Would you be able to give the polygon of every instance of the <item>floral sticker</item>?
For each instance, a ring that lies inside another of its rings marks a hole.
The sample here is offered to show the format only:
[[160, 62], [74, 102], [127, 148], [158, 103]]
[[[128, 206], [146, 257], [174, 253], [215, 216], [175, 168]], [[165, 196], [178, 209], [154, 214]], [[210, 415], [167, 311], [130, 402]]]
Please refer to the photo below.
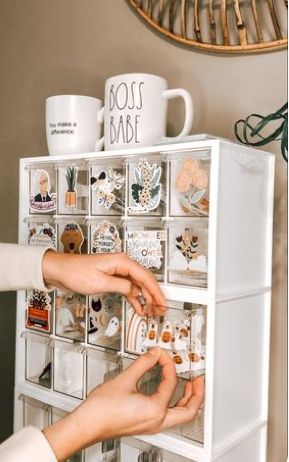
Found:
[[113, 206], [117, 208], [122, 208], [123, 204], [121, 196], [118, 192], [123, 187], [125, 179], [123, 175], [119, 172], [111, 168], [106, 169], [102, 169], [100, 172], [96, 172], [95, 176], [91, 176], [90, 181], [91, 187], [95, 194], [96, 206], [101, 207], [105, 209], [109, 209]]
[[43, 223], [39, 224], [35, 223], [33, 223], [29, 226], [28, 237], [28, 244], [38, 246], [51, 246], [51, 244], [54, 248], [56, 246], [56, 242], [55, 229], [48, 223]]
[[201, 168], [200, 163], [197, 159], [187, 158], [182, 162], [182, 166], [176, 178], [175, 187], [178, 193], [178, 197], [183, 211], [187, 214], [207, 215], [209, 210], [209, 201], [204, 197], [208, 186], [208, 175], [205, 169]]
[[93, 228], [92, 232], [91, 243], [91, 253], [120, 253], [122, 249], [122, 241], [120, 238], [118, 230], [116, 225], [107, 221], [104, 221], [99, 224]]
[[160, 181], [162, 171], [161, 167], [156, 164], [150, 165], [148, 161], [142, 159], [134, 171], [134, 182], [131, 186], [131, 194], [134, 206], [129, 207], [129, 211], [135, 213], [146, 213], [149, 211], [155, 210], [159, 205], [161, 200], [162, 188]]
[[188, 264], [192, 260], [198, 258], [198, 254], [197, 249], [199, 245], [198, 242], [198, 236], [194, 236], [189, 230], [185, 230], [183, 234], [176, 237], [176, 247], [182, 254], [185, 258]]

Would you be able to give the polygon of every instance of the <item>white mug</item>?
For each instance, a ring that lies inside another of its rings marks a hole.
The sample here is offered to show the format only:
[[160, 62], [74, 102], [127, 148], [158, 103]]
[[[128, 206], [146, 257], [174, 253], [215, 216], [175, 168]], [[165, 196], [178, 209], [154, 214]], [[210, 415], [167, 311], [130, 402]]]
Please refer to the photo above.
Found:
[[94, 151], [98, 149], [98, 143], [101, 132], [101, 123], [99, 122], [98, 113], [102, 105], [101, 100], [93, 97], [77, 95], [57, 95], [46, 98], [46, 136], [49, 154], [52, 155], [68, 155]]
[[176, 138], [188, 135], [191, 129], [193, 118], [193, 103], [190, 95], [185, 89], [168, 89], [168, 85], [165, 79], [156, 75], [136, 73], [115, 76], [108, 79], [105, 84], [105, 102], [104, 107], [98, 112], [98, 118], [99, 122], [104, 121], [104, 137], [100, 140], [99, 149], [103, 144], [106, 150], [111, 150], [136, 147], [147, 146], [166, 140], [166, 130], [167, 110], [168, 100], [177, 97], [182, 97], [185, 104], [185, 120], [183, 128]]

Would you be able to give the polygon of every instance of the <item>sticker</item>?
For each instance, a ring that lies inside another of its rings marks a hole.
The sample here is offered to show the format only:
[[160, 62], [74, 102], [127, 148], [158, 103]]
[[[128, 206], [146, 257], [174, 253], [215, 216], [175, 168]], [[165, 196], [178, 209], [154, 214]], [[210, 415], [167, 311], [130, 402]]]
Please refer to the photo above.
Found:
[[27, 302], [27, 316], [26, 327], [39, 330], [46, 332], [50, 332], [50, 320], [51, 302], [51, 298], [46, 292], [34, 290], [32, 290], [28, 293]]
[[114, 318], [111, 318], [105, 331], [105, 336], [110, 337], [114, 336], [115, 335], [119, 332], [120, 326], [120, 322], [118, 318], [116, 317], [112, 317]]
[[122, 249], [122, 241], [119, 236], [119, 232], [118, 231], [117, 226], [107, 221], [103, 221], [95, 227], [94, 227], [92, 232], [91, 247], [91, 253], [120, 253]]
[[173, 360], [174, 361], [177, 374], [182, 373], [184, 373], [190, 371], [190, 364], [189, 359], [187, 354], [182, 352], [173, 351], [169, 353]]
[[56, 334], [74, 338], [75, 339], [82, 339], [85, 329], [85, 312], [86, 306], [85, 301], [85, 297], [77, 294], [67, 293], [61, 291], [57, 291], [56, 299], [55, 303], [56, 309]]
[[155, 231], [150, 230], [146, 231], [127, 231], [126, 236], [127, 255], [147, 268], [160, 270], [162, 266], [164, 255], [164, 250], [163, 245], [166, 239], [166, 232], [162, 230]]
[[177, 234], [173, 243], [173, 248], [176, 249], [172, 254], [170, 258], [170, 267], [176, 270], [184, 270], [188, 269], [202, 272], [207, 272], [207, 260], [206, 256], [201, 254], [200, 250], [199, 237], [191, 228], [186, 228], [182, 234]]
[[74, 223], [68, 223], [70, 224], [66, 224], [64, 229], [60, 237], [60, 241], [63, 247], [63, 252], [65, 253], [80, 254], [81, 252], [81, 248], [84, 241], [84, 238], [83, 233], [81, 228], [78, 224]]
[[75, 208], [77, 205], [77, 192], [76, 187], [77, 189], [78, 172], [78, 168], [76, 167], [68, 167], [65, 173], [65, 176], [67, 184], [67, 190], [65, 196], [65, 207], [68, 208]]
[[96, 176], [91, 176], [90, 180], [91, 188], [95, 193], [96, 205], [102, 207], [106, 209], [110, 209], [114, 205], [120, 207], [123, 205], [121, 200], [115, 193], [121, 189], [124, 184], [125, 179], [123, 175], [117, 171], [111, 168], [107, 168], [109, 169], [104, 169], [99, 172], [96, 172]]
[[194, 212], [203, 214], [207, 214], [209, 209], [209, 201], [204, 197], [208, 183], [208, 176], [206, 171], [200, 167], [200, 163], [197, 159], [187, 158], [182, 162], [182, 166], [176, 178], [175, 187], [179, 194], [179, 200], [183, 211], [187, 214]]
[[135, 213], [146, 213], [155, 209], [159, 206], [161, 199], [162, 187], [160, 180], [162, 171], [161, 167], [156, 164], [150, 165], [148, 161], [142, 159], [134, 171], [134, 182], [131, 186], [131, 197], [135, 206], [130, 206], [128, 211]]
[[174, 337], [174, 349], [177, 351], [186, 351], [188, 347], [188, 342], [186, 338], [182, 336], [183, 335], [179, 332], [175, 332]]
[[146, 353], [147, 349], [144, 344], [147, 334], [147, 322], [146, 318], [140, 316], [135, 312], [133, 307], [129, 307], [126, 311], [126, 347], [127, 351], [135, 353]]
[[34, 174], [34, 183], [33, 188], [34, 194], [29, 196], [29, 202], [31, 209], [40, 212], [48, 212], [56, 209], [56, 194], [50, 192], [51, 188], [49, 173], [43, 169], [37, 169]]
[[173, 340], [173, 326], [171, 321], [169, 320], [168, 320], [164, 322], [160, 336], [157, 345], [164, 349], [166, 349], [170, 350], [171, 348], [171, 344]]
[[44, 223], [40, 224], [35, 223], [31, 224], [30, 224], [28, 232], [28, 243], [29, 245], [38, 246], [51, 246], [56, 247], [56, 240], [55, 231], [54, 227], [50, 226], [49, 223]]
[[88, 328], [89, 342], [91, 343], [118, 349], [119, 345], [121, 323], [120, 319], [122, 315], [122, 300], [120, 295], [116, 294], [108, 294], [101, 296], [94, 296], [90, 298], [89, 309], [89, 317]]
[[149, 348], [154, 346], [157, 344], [158, 332], [158, 324], [156, 320], [154, 319], [153, 319], [149, 321], [147, 334], [143, 344], [144, 346]]

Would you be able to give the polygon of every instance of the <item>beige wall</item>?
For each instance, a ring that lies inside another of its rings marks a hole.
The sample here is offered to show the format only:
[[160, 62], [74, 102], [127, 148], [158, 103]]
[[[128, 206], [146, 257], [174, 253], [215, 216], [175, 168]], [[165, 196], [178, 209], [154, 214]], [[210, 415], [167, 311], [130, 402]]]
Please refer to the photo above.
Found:
[[[247, 56], [231, 56], [212, 55], [181, 48], [163, 39], [147, 28], [135, 15], [124, 0], [0, 0], [0, 211], [1, 215], [0, 241], [17, 241], [17, 218], [18, 160], [20, 156], [40, 155], [46, 153], [44, 126], [44, 104], [46, 96], [63, 93], [80, 94], [102, 97], [105, 79], [113, 74], [135, 71], [159, 74], [167, 79], [171, 87], [185, 87], [191, 92], [195, 105], [195, 117], [193, 133], [205, 132], [233, 139], [233, 127], [236, 120], [253, 112], [266, 114], [282, 105], [286, 99], [286, 51]], [[269, 443], [268, 462], [285, 462], [286, 458], [286, 274], [286, 166], [278, 153], [277, 158], [272, 323]], [[169, 110], [169, 129], [171, 134], [176, 133], [181, 124], [182, 109], [180, 104]], [[268, 148], [279, 151], [279, 144], [273, 144]]]

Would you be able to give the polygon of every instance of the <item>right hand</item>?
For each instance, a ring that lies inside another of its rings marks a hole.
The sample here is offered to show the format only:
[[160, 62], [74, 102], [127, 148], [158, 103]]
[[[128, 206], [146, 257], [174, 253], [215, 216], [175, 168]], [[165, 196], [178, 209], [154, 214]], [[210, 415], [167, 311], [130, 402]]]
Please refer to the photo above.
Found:
[[[168, 406], [176, 386], [177, 380], [174, 363], [166, 351], [154, 346], [149, 352], [136, 359], [133, 364], [115, 378], [95, 388], [84, 402], [69, 415], [43, 431], [54, 451], [58, 460], [63, 460], [83, 448], [103, 440], [125, 436], [156, 433], [171, 426], [192, 420], [196, 414], [203, 400], [204, 379], [200, 377], [187, 386], [183, 399], [178, 402], [176, 407], [170, 409]], [[157, 391], [151, 396], [144, 395], [138, 391], [137, 385], [142, 376], [156, 365], [158, 362], [162, 368], [162, 380]]]

